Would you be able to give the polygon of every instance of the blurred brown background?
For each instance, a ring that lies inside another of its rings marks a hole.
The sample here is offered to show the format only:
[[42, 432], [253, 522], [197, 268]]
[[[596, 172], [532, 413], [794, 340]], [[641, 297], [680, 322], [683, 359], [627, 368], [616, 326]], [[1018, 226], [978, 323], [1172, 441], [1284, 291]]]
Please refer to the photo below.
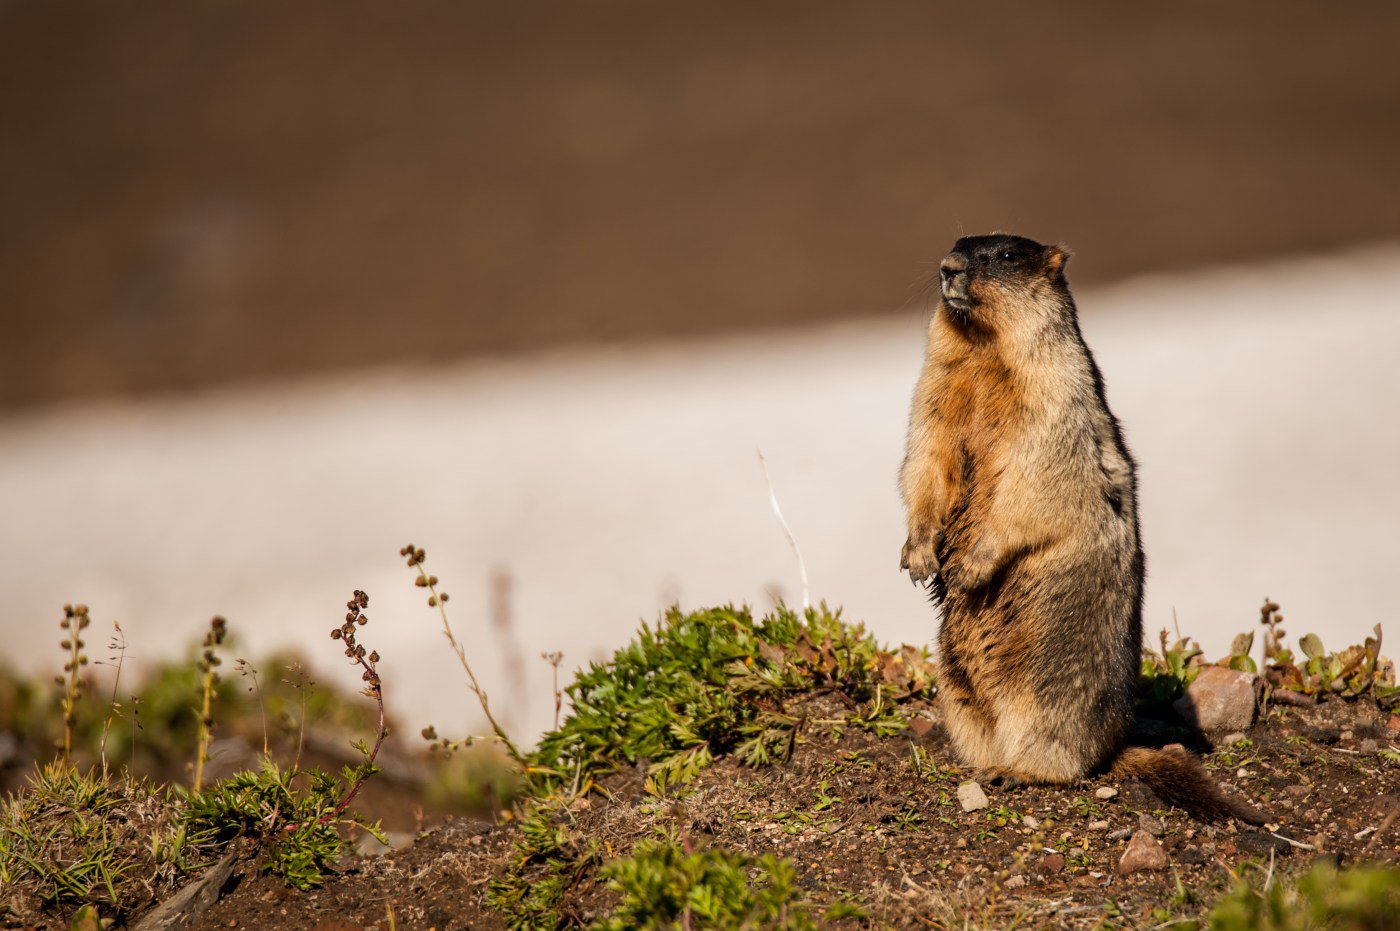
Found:
[[1003, 227], [1077, 248], [1076, 283], [1321, 249], [1400, 234], [1400, 81], [1395, 66], [1400, 4], [1125, 4], [668, 4], [6, 3], [0, 14], [0, 408], [89, 396], [169, 391], [267, 375], [290, 376], [390, 361], [424, 362], [556, 345], [783, 325], [906, 308], [919, 278], [959, 232]]

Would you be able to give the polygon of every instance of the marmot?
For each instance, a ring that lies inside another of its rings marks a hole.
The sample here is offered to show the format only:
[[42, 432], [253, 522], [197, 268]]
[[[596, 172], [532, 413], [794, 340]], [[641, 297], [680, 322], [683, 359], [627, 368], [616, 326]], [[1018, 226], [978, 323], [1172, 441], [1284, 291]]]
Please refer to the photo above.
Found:
[[928, 329], [926, 358], [913, 403], [900, 486], [909, 517], [901, 564], [916, 582], [927, 582], [944, 616], [938, 639], [939, 701], [956, 754], [985, 778], [1030, 783], [1068, 783], [1099, 770], [1139, 778], [1163, 798], [1206, 820], [1230, 815], [1257, 821], [1253, 810], [1222, 795], [1193, 756], [1179, 745], [1163, 750], [1124, 746], [1132, 722], [1141, 648], [1144, 555], [1140, 541], [1134, 465], [1104, 395], [1102, 377], [1082, 336], [1064, 273], [1068, 252], [1018, 236], [997, 234], [960, 238], [940, 267], [941, 298]]

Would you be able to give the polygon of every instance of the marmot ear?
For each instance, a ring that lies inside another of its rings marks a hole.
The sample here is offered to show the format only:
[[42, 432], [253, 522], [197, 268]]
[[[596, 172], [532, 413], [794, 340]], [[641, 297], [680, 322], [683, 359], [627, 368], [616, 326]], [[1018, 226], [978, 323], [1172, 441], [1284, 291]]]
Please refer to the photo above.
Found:
[[1046, 246], [1045, 259], [1045, 264], [1047, 272], [1052, 275], [1061, 273], [1073, 254], [1064, 247], [1056, 245]]

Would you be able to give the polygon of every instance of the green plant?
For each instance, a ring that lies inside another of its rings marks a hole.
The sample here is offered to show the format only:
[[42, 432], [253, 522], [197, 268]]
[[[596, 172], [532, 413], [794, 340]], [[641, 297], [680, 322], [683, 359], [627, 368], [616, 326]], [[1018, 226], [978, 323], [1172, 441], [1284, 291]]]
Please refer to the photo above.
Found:
[[800, 615], [781, 606], [759, 621], [745, 608], [726, 606], [686, 614], [672, 608], [654, 628], [644, 624], [637, 637], [608, 662], [591, 664], [566, 690], [573, 708], [559, 728], [545, 734], [527, 763], [537, 793], [568, 785], [581, 788], [601, 775], [647, 759], [649, 786], [656, 793], [687, 782], [719, 755], [731, 753], [750, 766], [788, 759], [805, 719], [788, 711], [788, 704], [824, 692], [840, 693], [856, 706], [849, 720], [886, 734], [906, 724], [898, 705], [914, 697], [931, 697], [931, 667], [925, 652], [906, 647], [900, 652], [885, 651], [858, 625], [849, 625], [824, 605]]
[[[338, 858], [345, 846], [338, 828], [341, 801], [345, 794], [345, 782], [353, 783], [358, 775], [357, 768], [347, 767], [341, 779], [317, 769], [299, 770], [280, 768], [275, 762], [265, 759], [260, 769], [238, 772], [189, 798], [185, 819], [191, 830], [223, 843], [244, 834], [261, 839], [266, 846], [262, 869], [284, 878], [288, 884], [304, 890], [321, 884], [325, 870]], [[371, 833], [382, 837], [376, 825], [348, 819]]]
[[302, 769], [299, 761], [285, 770], [265, 756], [259, 770], [240, 771], [189, 798], [185, 819], [192, 828], [223, 842], [243, 834], [259, 838], [266, 847], [263, 869], [282, 877], [295, 888], [306, 889], [319, 885], [328, 866], [339, 856], [345, 845], [338, 828], [342, 824], [358, 826], [384, 841], [378, 826], [344, 814], [366, 780], [379, 771], [375, 761], [387, 734], [381, 681], [376, 669], [380, 656], [358, 642], [358, 631], [370, 621], [364, 613], [370, 598], [357, 589], [348, 603], [344, 623], [331, 630], [331, 637], [344, 645], [344, 654], [363, 670], [364, 694], [376, 702], [379, 729], [372, 749], [362, 739], [353, 745], [364, 757], [358, 765], [344, 767], [339, 777], [314, 768]]
[[1280, 880], [1271, 870], [1260, 867], [1248, 870], [1239, 877], [1235, 885], [1216, 905], [1206, 920], [1206, 926], [1214, 931], [1382, 931], [1395, 928], [1396, 915], [1400, 915], [1400, 870], [1387, 866], [1361, 866], [1341, 871], [1327, 864], [1319, 864], [1300, 877]]
[[203, 775], [213, 730], [212, 703], [216, 688], [220, 681], [216, 668], [222, 662], [215, 649], [222, 644], [227, 633], [227, 623], [223, 617], [215, 616], [210, 623], [210, 628], [203, 641], [197, 667], [200, 674], [200, 687], [201, 703], [198, 717], [195, 760], [192, 788], [195, 793], [199, 792], [203, 784]]
[[[152, 896], [170, 893], [185, 874], [198, 867], [214, 850], [210, 835], [188, 829], [181, 821], [178, 798], [147, 781], [129, 777], [110, 780], [95, 772], [80, 772], [60, 760], [36, 770], [27, 786], [0, 801], [0, 880], [12, 909], [30, 919], [37, 918], [40, 909], [95, 904], [110, 916], [121, 917]], [[139, 884], [125, 881], [130, 876], [141, 876]]]
[[66, 631], [65, 638], [59, 646], [69, 654], [64, 666], [64, 675], [57, 677], [56, 682], [64, 689], [62, 700], [64, 734], [62, 748], [62, 760], [68, 762], [72, 756], [74, 726], [76, 721], [78, 702], [84, 687], [84, 682], [80, 677], [80, 670], [90, 662], [83, 652], [85, 645], [81, 632], [91, 624], [87, 605], [64, 605], [64, 617], [59, 626]]
[[562, 919], [557, 909], [566, 890], [587, 870], [597, 864], [597, 844], [581, 844], [571, 831], [568, 811], [557, 800], [537, 802], [525, 811], [518, 823], [520, 837], [515, 846], [518, 859], [513, 869], [488, 884], [487, 904], [501, 914], [507, 926], [515, 931], [558, 928]]
[[1233, 639], [1228, 657], [1224, 661], [1224, 665], [1234, 670], [1252, 673], [1258, 673], [1258, 667], [1251, 655], [1254, 641], [1254, 631], [1250, 631], [1236, 635]]
[[1172, 703], [1181, 697], [1204, 665], [1201, 659], [1203, 652], [1197, 643], [1184, 636], [1169, 643], [1167, 631], [1163, 629], [1160, 634], [1160, 652], [1144, 648], [1139, 675], [1137, 700], [1139, 711], [1152, 716], [1161, 716], [1170, 712]]
[[722, 928], [815, 929], [814, 908], [798, 894], [795, 869], [790, 862], [769, 855], [753, 857], [713, 848], [694, 849], [690, 843], [668, 836], [638, 843], [631, 856], [608, 863], [601, 872], [621, 899], [612, 914], [593, 927], [615, 931], [638, 928], [675, 929]]
[[1367, 637], [1362, 645], [1354, 645], [1337, 652], [1328, 652], [1317, 634], [1307, 634], [1298, 642], [1304, 658], [1299, 663], [1292, 651], [1279, 647], [1266, 665], [1266, 676], [1273, 687], [1317, 696], [1334, 695], [1344, 698], [1371, 696], [1383, 707], [1393, 707], [1400, 702], [1400, 687], [1396, 683], [1395, 665], [1380, 655], [1382, 630], [1378, 623], [1373, 629], [1374, 636]]

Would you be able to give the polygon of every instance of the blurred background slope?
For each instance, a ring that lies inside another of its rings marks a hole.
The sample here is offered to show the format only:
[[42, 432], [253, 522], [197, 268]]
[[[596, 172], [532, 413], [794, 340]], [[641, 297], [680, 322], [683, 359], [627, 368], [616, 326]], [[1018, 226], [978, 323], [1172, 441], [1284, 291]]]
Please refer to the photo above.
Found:
[[1176, 620], [1214, 656], [1254, 623], [1264, 594], [1283, 602], [1293, 636], [1315, 630], [1334, 648], [1392, 623], [1400, 395], [1400, 233], [1399, 4], [697, 4], [25, 3], [0, 1], [0, 634], [6, 664], [51, 670], [63, 602], [87, 601], [101, 629], [119, 620], [139, 664], [180, 653], [221, 612], [252, 657], [291, 646], [320, 662], [350, 590], [371, 592], [390, 704], [407, 726], [480, 727], [432, 617], [394, 553], [409, 539], [428, 549], [498, 713], [527, 738], [551, 723], [553, 678], [539, 651], [563, 650], [566, 669], [610, 653], [664, 606], [798, 598], [795, 569], [753, 452], [761, 446], [811, 573], [813, 595], [844, 605], [884, 639], [928, 643], [936, 617], [896, 565], [905, 529], [894, 481], [929, 302], [921, 287], [957, 234], [1003, 228], [1070, 245], [1082, 320], [1140, 464], [1150, 635]]
[[15, 3], [0, 4], [0, 406], [13, 409], [72, 398], [155, 392], [397, 361], [421, 362], [563, 345], [711, 333], [894, 312], [908, 306], [921, 274], [959, 232], [1005, 227], [1077, 248], [1075, 283], [1311, 251], [1400, 235], [1400, 200], [1393, 196], [1400, 151], [1400, 83], [1393, 68], [1400, 4], [1172, 4], [673, 4]]

